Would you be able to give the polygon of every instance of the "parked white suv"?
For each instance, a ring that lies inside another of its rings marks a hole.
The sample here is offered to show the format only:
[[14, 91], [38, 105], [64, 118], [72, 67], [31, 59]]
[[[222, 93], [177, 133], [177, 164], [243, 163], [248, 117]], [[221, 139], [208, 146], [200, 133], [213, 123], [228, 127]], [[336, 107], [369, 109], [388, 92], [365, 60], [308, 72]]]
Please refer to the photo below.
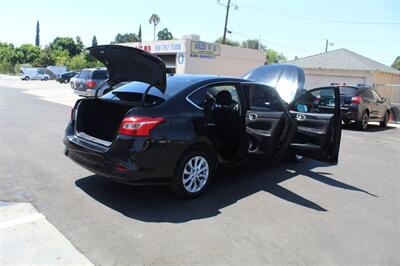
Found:
[[21, 69], [21, 79], [24, 80], [42, 80], [46, 81], [50, 79], [50, 76], [43, 71], [43, 69], [37, 68], [23, 68], [25, 69]]

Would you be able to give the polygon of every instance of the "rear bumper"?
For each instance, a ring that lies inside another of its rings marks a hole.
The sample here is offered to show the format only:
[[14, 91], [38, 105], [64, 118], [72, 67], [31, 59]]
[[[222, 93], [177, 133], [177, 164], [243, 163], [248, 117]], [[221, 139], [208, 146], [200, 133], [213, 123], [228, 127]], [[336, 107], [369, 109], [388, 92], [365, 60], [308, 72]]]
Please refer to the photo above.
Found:
[[357, 106], [353, 106], [351, 105], [350, 107], [346, 108], [341, 107], [340, 112], [340, 113], [342, 120], [347, 121], [345, 122], [352, 121], [356, 121], [361, 119], [361, 114], [360, 116], [358, 108]]
[[162, 184], [167, 184], [173, 173], [173, 168], [166, 168], [161, 159], [153, 155], [158, 151], [150, 151], [142, 149], [144, 140], [138, 140], [136, 144], [134, 140], [116, 140], [109, 148], [86, 140], [79, 137], [74, 134], [68, 134], [73, 132], [71, 124], [67, 127], [67, 132], [64, 138], [65, 149], [64, 154], [72, 160], [84, 168], [94, 173], [105, 177], [117, 182], [135, 185]]

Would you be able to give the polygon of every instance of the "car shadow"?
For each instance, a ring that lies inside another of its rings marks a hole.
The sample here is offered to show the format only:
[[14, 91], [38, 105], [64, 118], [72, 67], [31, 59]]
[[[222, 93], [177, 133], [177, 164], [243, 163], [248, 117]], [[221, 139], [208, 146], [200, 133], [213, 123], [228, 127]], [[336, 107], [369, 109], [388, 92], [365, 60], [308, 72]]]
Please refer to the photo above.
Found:
[[353, 123], [353, 124], [342, 125], [342, 128], [347, 130], [365, 132], [379, 132], [391, 130], [395, 129], [397, 128], [393, 126], [381, 127], [379, 125], [373, 124], [368, 124], [368, 126], [366, 130], [364, 131], [360, 131], [357, 126]]
[[307, 160], [300, 164], [293, 164], [283, 163], [274, 169], [258, 164], [252, 164], [240, 167], [221, 169], [218, 175], [213, 181], [205, 194], [197, 198], [190, 200], [181, 199], [172, 195], [165, 186], [131, 186], [113, 182], [101, 176], [93, 175], [75, 181], [77, 187], [99, 202], [119, 212], [128, 217], [147, 222], [159, 222], [180, 223], [192, 220], [208, 218], [220, 214], [220, 210], [260, 191], [264, 191], [293, 204], [316, 211], [324, 212], [328, 210], [316, 203], [280, 185], [284, 181], [300, 175], [306, 176], [327, 185], [352, 191], [364, 193], [370, 196], [377, 196], [364, 190], [329, 177], [330, 173], [316, 172], [310, 170], [316, 167], [327, 166], [315, 161]]

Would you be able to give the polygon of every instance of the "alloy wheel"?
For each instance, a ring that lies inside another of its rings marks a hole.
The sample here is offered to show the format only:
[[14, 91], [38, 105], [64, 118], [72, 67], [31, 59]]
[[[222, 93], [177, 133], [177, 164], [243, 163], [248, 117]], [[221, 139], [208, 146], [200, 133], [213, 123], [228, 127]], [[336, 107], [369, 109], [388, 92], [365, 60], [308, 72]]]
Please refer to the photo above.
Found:
[[190, 193], [194, 193], [198, 192], [203, 189], [206, 184], [209, 177], [209, 165], [207, 161], [204, 157], [200, 156], [195, 156], [190, 159], [186, 164], [183, 170], [182, 178], [183, 186], [186, 191]]

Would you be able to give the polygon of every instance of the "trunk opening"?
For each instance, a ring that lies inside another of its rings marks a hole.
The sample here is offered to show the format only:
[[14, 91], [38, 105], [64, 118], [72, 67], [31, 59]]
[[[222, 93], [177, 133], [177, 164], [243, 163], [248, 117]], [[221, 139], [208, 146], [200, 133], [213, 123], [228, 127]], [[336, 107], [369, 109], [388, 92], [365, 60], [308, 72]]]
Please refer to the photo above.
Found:
[[99, 143], [106, 146], [110, 145], [113, 140], [126, 113], [134, 107], [132, 106], [120, 104], [116, 102], [112, 102], [95, 99], [88, 99], [81, 102], [79, 105], [76, 124], [76, 130], [79, 136]]

